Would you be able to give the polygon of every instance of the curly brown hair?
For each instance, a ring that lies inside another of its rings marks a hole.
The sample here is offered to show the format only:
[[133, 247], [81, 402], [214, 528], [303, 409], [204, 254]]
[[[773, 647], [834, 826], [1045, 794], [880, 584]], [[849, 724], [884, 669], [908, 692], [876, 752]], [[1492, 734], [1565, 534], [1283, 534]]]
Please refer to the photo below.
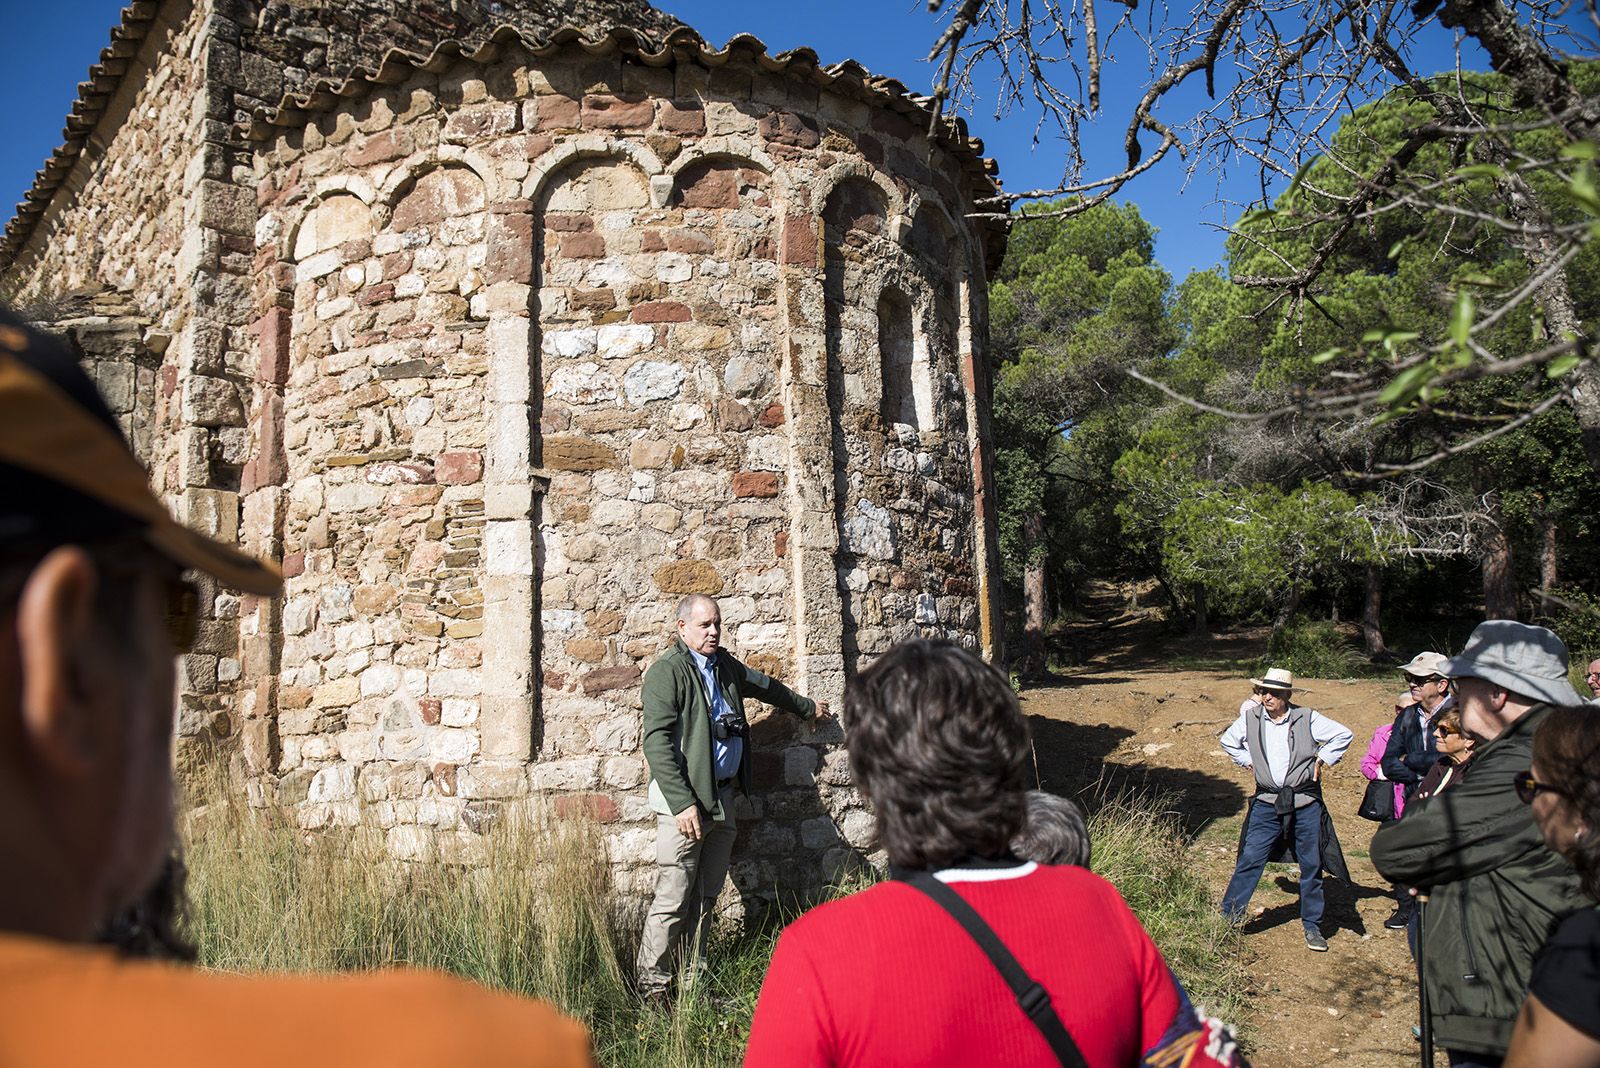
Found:
[[1579, 875], [1586, 894], [1600, 901], [1600, 711], [1591, 706], [1565, 706], [1554, 708], [1538, 726], [1533, 745], [1533, 758], [1539, 765], [1541, 775], [1574, 807], [1589, 829], [1589, 833], [1577, 840], [1565, 855]]
[[1030, 743], [1028, 726], [1006, 677], [976, 656], [951, 643], [918, 639], [896, 646], [851, 682], [844, 700], [844, 723], [852, 773], [876, 810], [879, 840], [893, 865], [910, 869], [939, 869], [967, 856], [998, 858], [1008, 855], [1010, 841], [1024, 825], [1026, 772]]

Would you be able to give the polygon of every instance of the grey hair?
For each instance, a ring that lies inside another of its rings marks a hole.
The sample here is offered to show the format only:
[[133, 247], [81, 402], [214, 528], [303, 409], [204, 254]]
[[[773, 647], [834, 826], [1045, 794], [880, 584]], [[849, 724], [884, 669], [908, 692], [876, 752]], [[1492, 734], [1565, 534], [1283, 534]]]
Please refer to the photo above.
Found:
[[1084, 816], [1078, 805], [1071, 800], [1039, 790], [1027, 791], [1026, 815], [1023, 827], [1012, 839], [1010, 845], [1011, 852], [1020, 859], [1043, 864], [1089, 866], [1092, 847]]
[[702, 603], [716, 607], [717, 603], [715, 599], [702, 593], [689, 593], [679, 600], [676, 610], [676, 620], [681, 621], [686, 621], [694, 609]]

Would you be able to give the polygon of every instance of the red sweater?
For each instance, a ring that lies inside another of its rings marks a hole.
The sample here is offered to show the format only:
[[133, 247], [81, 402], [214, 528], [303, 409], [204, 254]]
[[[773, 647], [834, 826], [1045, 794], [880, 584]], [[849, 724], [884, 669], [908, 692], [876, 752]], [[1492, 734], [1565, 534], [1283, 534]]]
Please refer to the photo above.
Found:
[[[1018, 1007], [1012, 993], [984, 953], [956, 921], [922, 893], [901, 883], [889, 882], [810, 911], [783, 931], [758, 1001], [745, 1062], [747, 1068], [778, 1066], [1052, 1066], [1058, 1064], [1043, 1037]], [[1177, 985], [1157, 948], [1112, 886], [1083, 868], [1028, 865], [1000, 871], [976, 869], [939, 873], [984, 917], [1029, 974], [1049, 991], [1056, 1010], [1091, 1068], [1129, 1068], [1161, 1040], [1181, 1007]]]

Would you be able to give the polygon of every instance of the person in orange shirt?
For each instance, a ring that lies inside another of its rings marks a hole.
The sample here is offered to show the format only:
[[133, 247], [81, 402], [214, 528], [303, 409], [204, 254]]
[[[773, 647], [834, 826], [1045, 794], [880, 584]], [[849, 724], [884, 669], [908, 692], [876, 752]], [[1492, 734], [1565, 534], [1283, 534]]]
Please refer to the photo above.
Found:
[[141, 898], [157, 879], [171, 848], [174, 657], [194, 639], [196, 599], [183, 571], [202, 570], [229, 587], [265, 597], [282, 585], [278, 570], [178, 525], [159, 502], [96, 388], [64, 348], [0, 309], [0, 811], [0, 1005], [0, 1065], [275, 1066], [308, 1056], [320, 1063], [382, 1063], [388, 1068], [446, 1064], [579, 1068], [593, 1065], [586, 1031], [548, 1005], [503, 995], [442, 975], [401, 969], [355, 977], [300, 978], [217, 975], [165, 962], [130, 960], [90, 941], [105, 922]]

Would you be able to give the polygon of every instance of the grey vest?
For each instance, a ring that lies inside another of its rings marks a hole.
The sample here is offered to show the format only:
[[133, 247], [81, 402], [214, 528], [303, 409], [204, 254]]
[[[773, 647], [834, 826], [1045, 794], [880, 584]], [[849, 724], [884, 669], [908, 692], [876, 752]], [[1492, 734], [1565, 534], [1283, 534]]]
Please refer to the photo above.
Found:
[[1257, 702], [1246, 714], [1246, 740], [1257, 785], [1257, 795], [1276, 795], [1286, 786], [1295, 789], [1294, 802], [1296, 808], [1310, 804], [1314, 798], [1299, 791], [1312, 782], [1318, 749], [1311, 732], [1310, 722], [1312, 710], [1291, 704], [1287, 714], [1290, 745], [1290, 759], [1284, 783], [1272, 782], [1265, 757], [1262, 739], [1264, 706]]

